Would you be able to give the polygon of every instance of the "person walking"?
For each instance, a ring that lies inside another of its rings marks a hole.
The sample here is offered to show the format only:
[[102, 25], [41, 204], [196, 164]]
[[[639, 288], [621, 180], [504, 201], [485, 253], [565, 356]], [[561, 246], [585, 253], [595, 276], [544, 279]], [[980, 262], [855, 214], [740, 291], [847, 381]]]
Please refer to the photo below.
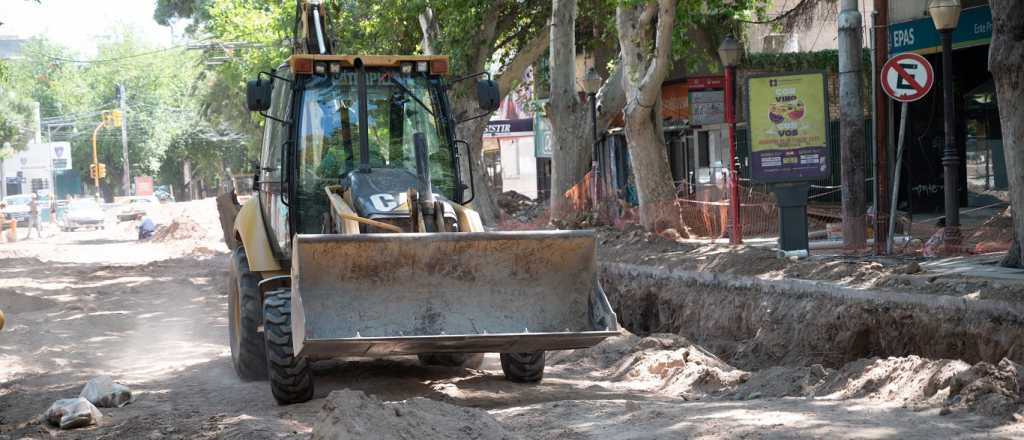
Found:
[[57, 207], [58, 207], [56, 198], [52, 194], [49, 198], [50, 203], [49, 206], [50, 223], [55, 226], [57, 223]]
[[27, 239], [31, 237], [32, 230], [35, 229], [39, 238], [43, 238], [42, 234], [38, 198], [38, 194], [33, 192], [29, 206], [30, 211]]

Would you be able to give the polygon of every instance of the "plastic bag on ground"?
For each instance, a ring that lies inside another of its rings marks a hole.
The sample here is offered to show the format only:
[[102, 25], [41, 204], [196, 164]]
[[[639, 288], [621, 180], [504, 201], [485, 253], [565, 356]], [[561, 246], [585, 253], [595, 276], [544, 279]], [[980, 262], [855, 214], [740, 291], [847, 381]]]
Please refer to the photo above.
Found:
[[120, 384], [115, 383], [110, 376], [99, 376], [89, 380], [81, 392], [80, 397], [84, 398], [97, 407], [106, 408], [122, 407], [132, 401], [132, 395], [130, 389]]
[[83, 397], [68, 399], [61, 399], [54, 402], [45, 414], [45, 418], [49, 423], [62, 429], [73, 429], [100, 423], [102, 418], [102, 414], [94, 405]]

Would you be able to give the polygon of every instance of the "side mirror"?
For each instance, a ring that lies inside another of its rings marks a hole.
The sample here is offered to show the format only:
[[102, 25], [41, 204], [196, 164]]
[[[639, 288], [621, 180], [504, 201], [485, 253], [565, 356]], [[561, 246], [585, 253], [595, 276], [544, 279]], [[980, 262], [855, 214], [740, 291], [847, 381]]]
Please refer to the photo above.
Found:
[[270, 108], [272, 89], [272, 80], [257, 79], [248, 81], [246, 93], [246, 105], [248, 110], [252, 112], [261, 112], [266, 111]]
[[480, 108], [488, 112], [494, 111], [498, 109], [500, 105], [500, 93], [498, 85], [495, 81], [487, 79], [478, 81], [476, 86], [477, 92], [477, 96]]
[[[475, 197], [474, 172], [472, 162], [471, 151], [469, 143], [463, 140], [455, 140], [454, 144], [456, 155], [457, 165], [460, 169], [460, 182], [457, 183], [458, 187], [456, 193], [457, 198], [460, 200], [461, 204], [469, 204]], [[466, 172], [468, 172], [468, 184], [465, 183]], [[466, 194], [468, 189], [469, 195]]]

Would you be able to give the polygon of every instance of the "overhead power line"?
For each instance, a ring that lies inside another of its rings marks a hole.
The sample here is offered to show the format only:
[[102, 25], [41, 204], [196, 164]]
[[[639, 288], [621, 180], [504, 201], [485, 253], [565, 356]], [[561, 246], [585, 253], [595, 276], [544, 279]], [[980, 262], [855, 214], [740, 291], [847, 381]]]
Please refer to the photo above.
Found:
[[113, 58], [86, 60], [69, 58], [54, 56], [39, 52], [35, 52], [30, 50], [25, 51], [51, 60], [65, 62], [81, 64], [90, 64], [111, 63], [123, 61], [147, 56], [176, 50], [183, 49], [187, 49], [193, 44], [181, 44], [161, 49], [122, 56]]

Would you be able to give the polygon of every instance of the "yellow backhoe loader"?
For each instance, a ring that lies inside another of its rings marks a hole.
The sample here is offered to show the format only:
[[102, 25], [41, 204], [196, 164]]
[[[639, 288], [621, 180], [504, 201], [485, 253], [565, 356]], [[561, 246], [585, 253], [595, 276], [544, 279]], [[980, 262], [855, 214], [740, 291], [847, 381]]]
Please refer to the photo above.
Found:
[[326, 33], [325, 11], [319, 1], [299, 0], [297, 10], [298, 47], [284, 65], [247, 83], [247, 106], [267, 118], [261, 157], [254, 181], [254, 195], [238, 210], [228, 243], [234, 243], [229, 311], [231, 351], [236, 372], [245, 380], [269, 378], [273, 395], [280, 404], [308, 401], [313, 395], [312, 361], [331, 358], [418, 355], [423, 363], [475, 367], [484, 353], [500, 353], [502, 370], [509, 380], [532, 383], [542, 379], [546, 351], [589, 347], [618, 332], [616, 318], [598, 282], [594, 235], [585, 231], [487, 232], [471, 205], [473, 189], [467, 143], [454, 140], [455, 124], [449, 105], [448, 86], [457, 81], [474, 80], [483, 116], [497, 108], [500, 99], [496, 84], [481, 74], [465, 78], [448, 78], [449, 62], [445, 56], [335, 56]]

